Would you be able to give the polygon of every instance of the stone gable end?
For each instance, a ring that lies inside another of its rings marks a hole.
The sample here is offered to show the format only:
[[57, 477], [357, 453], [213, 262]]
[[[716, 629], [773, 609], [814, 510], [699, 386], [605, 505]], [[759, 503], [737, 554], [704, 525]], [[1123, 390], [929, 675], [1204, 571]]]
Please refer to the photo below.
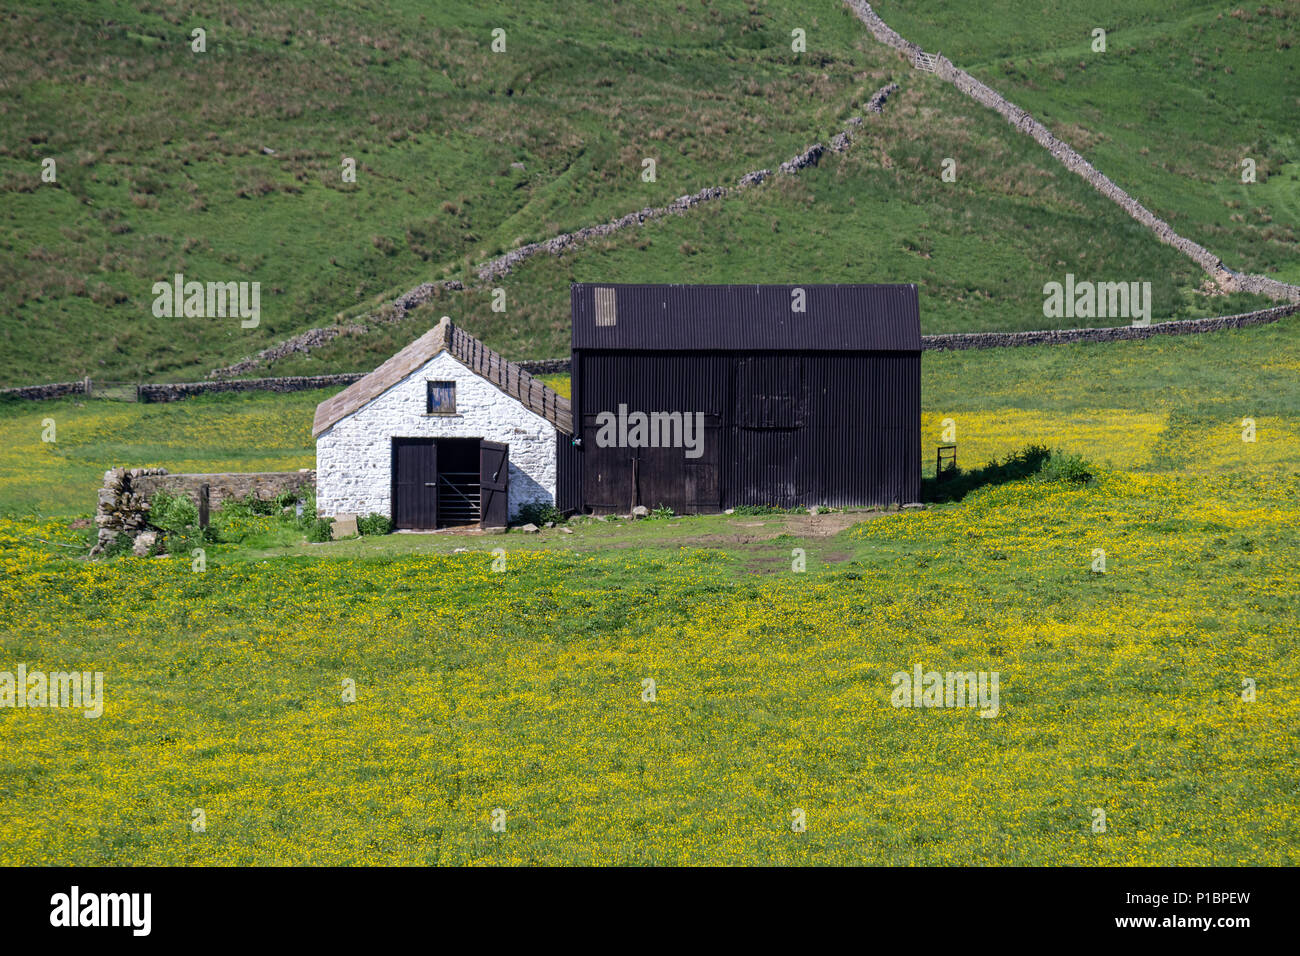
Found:
[[[509, 444], [509, 512], [512, 520], [527, 503], [554, 504], [556, 486], [556, 431], [552, 424], [461, 363], [444, 350], [407, 377], [320, 434], [317, 440], [317, 509], [322, 516], [377, 513], [392, 517], [391, 454], [392, 438], [478, 438]], [[456, 385], [456, 414], [452, 416], [426, 414], [427, 381], [454, 381]]]

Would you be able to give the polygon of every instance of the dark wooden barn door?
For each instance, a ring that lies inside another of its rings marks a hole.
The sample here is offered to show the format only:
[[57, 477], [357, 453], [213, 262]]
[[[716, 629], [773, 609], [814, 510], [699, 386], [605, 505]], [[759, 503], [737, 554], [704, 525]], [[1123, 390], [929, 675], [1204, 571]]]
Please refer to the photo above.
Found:
[[697, 457], [688, 457], [684, 447], [625, 449], [633, 458], [633, 483], [631, 496], [626, 509], [639, 504], [652, 509], [662, 505], [672, 508], [677, 513], [710, 513], [720, 510], [721, 492], [720, 487], [722, 454], [719, 418], [715, 415], [703, 415], [703, 434], [694, 435]]
[[[768, 505], [790, 507], [801, 503], [806, 478], [803, 461], [807, 438], [800, 435], [808, 420], [808, 399], [804, 358], [797, 355], [758, 355], [742, 358], [735, 367], [734, 418], [736, 424], [727, 499], [730, 505]], [[842, 449], [831, 454], [849, 454], [849, 449]]]
[[701, 453], [698, 458], [684, 460], [685, 508], [681, 509], [689, 513], [711, 513], [721, 510], [723, 460], [721, 419], [718, 415], [705, 414]]
[[436, 443], [431, 439], [409, 439], [393, 438], [393, 507], [392, 511], [394, 526], [399, 529], [428, 530], [437, 528], [437, 486], [438, 476]]
[[584, 443], [582, 458], [583, 476], [583, 495], [586, 506], [598, 513], [626, 511], [630, 508], [633, 496], [633, 450], [619, 447], [601, 447], [596, 440], [599, 428], [596, 414], [586, 414], [582, 420], [582, 432]]
[[508, 519], [508, 444], [482, 440], [479, 446], [481, 527], [506, 527]]
[[693, 436], [700, 444], [698, 457], [687, 457], [685, 447], [600, 447], [595, 438], [600, 429], [595, 415], [584, 416], [583, 496], [586, 506], [599, 513], [612, 512], [626, 513], [639, 504], [650, 509], [664, 505], [679, 513], [711, 513], [720, 510], [722, 494], [723, 459], [721, 418], [713, 413], [703, 416], [703, 434]]

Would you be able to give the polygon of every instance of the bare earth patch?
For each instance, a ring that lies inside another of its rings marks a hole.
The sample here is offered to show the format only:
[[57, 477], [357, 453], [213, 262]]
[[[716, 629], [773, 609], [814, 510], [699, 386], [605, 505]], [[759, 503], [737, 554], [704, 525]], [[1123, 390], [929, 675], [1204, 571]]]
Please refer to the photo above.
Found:
[[803, 537], [827, 537], [837, 534], [854, 525], [880, 516], [886, 512], [880, 511], [854, 511], [850, 512], [840, 512], [820, 513], [816, 515], [804, 514], [789, 515], [785, 519], [785, 531], [790, 534]]
[[649, 543], [648, 538], [660, 538], [673, 544], [707, 547], [728, 547], [766, 543], [784, 535], [803, 539], [831, 537], [859, 523], [876, 518], [887, 512], [880, 511], [826, 512], [815, 516], [807, 514], [775, 515], [765, 518], [750, 516], [736, 516], [727, 520], [727, 526], [735, 531], [711, 531], [706, 533], [677, 535], [655, 533], [660, 528], [678, 530], [672, 526], [660, 524], [652, 531], [649, 525], [627, 523], [627, 527], [637, 527], [646, 537], [610, 543], [602, 546], [623, 547], [639, 547]]

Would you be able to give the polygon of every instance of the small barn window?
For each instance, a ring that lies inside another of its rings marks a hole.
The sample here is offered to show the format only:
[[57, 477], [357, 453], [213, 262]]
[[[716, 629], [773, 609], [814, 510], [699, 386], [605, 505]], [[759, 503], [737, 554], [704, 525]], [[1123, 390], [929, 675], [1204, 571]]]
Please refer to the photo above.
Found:
[[450, 415], [456, 414], [455, 391], [455, 382], [449, 381], [427, 381], [427, 414]]

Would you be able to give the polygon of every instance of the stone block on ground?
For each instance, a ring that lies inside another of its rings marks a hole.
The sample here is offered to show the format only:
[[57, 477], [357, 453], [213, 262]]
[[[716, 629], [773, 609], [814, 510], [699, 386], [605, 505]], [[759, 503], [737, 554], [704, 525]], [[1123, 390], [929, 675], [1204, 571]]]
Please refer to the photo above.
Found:
[[144, 532], [136, 537], [132, 547], [132, 553], [136, 556], [144, 557], [148, 555], [156, 542], [157, 538], [156, 534], [152, 532]]

